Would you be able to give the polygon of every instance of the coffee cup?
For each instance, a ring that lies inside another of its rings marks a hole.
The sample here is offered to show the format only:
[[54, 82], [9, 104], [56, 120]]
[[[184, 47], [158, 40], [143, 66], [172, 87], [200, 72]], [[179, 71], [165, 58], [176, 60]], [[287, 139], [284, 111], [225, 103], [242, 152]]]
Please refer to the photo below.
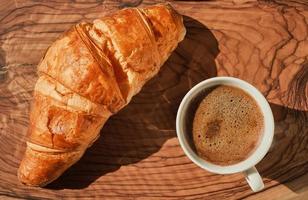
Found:
[[[243, 173], [249, 185], [254, 192], [258, 192], [264, 188], [264, 184], [260, 175], [255, 166], [255, 165], [261, 161], [268, 151], [272, 142], [274, 134], [274, 120], [272, 111], [267, 101], [260, 91], [246, 81], [231, 77], [214, 77], [201, 82], [192, 88], [184, 97], [178, 109], [176, 121], [176, 131], [181, 146], [186, 155], [198, 166], [210, 172], [218, 174], [224, 174]], [[260, 141], [251, 154], [244, 160], [232, 165], [221, 165], [215, 164], [201, 158], [195, 150], [192, 138], [192, 126], [193, 116], [200, 99], [204, 97], [204, 92], [211, 88], [220, 85], [226, 85], [238, 88], [249, 94], [257, 103], [264, 118], [264, 125], [263, 132], [260, 137]]]

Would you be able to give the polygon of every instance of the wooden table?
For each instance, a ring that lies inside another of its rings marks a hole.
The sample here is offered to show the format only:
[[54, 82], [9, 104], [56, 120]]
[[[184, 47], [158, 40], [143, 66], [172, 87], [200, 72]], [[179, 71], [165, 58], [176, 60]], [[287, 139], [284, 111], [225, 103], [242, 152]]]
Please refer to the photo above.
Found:
[[[0, 183], [0, 199], [19, 198], [44, 199], [76, 198], [121, 199], [301, 199], [308, 199], [308, 103], [307, 99], [308, 93], [308, 2], [302, 1], [230, 1], [170, 1], [173, 6], [184, 16], [187, 33], [185, 39], [171, 56], [157, 76], [147, 84], [126, 108], [110, 119], [102, 130], [102, 136], [87, 152], [82, 159], [55, 182], [43, 189], [23, 186], [17, 181], [16, 172], [25, 148], [25, 144], [29, 110], [34, 85], [37, 78], [35, 67], [48, 46], [63, 32], [76, 23], [82, 20], [89, 21], [124, 7], [151, 4], [156, 1], [68, 1], [62, 0], [44, 1], [2, 0], [0, 4]], [[271, 104], [276, 122], [274, 142], [269, 153], [257, 166], [265, 183], [265, 190], [256, 194], [252, 193], [241, 174], [223, 176], [212, 174], [199, 168], [186, 157], [179, 145], [175, 130], [175, 119], [178, 106], [185, 93], [197, 83], [210, 77], [223, 75], [239, 77], [251, 83], [261, 90]]]

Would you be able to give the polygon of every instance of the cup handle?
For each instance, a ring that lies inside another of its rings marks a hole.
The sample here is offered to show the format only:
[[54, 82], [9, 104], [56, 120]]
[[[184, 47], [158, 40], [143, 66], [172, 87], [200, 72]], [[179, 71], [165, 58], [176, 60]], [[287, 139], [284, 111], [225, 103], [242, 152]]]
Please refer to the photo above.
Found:
[[254, 192], [258, 192], [262, 190], [264, 188], [264, 184], [262, 179], [260, 175], [255, 167], [252, 167], [245, 171], [244, 172], [245, 178], [251, 188]]

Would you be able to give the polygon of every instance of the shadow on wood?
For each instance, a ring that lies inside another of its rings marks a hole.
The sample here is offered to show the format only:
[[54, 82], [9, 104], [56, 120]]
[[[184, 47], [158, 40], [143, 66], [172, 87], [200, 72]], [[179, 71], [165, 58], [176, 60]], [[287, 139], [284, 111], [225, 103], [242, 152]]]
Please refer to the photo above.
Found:
[[[305, 183], [300, 180], [295, 183], [292, 182], [303, 175], [308, 173], [308, 148], [307, 150], [308, 142], [308, 111], [301, 111], [284, 107], [276, 104], [270, 104], [274, 115], [275, 123], [275, 133], [273, 143], [269, 152], [261, 162], [257, 166], [257, 167], [265, 181], [267, 179], [274, 180], [278, 184], [283, 184], [294, 192], [298, 191], [302, 188], [308, 186], [308, 182]], [[270, 188], [268, 184], [266, 188]]]
[[171, 138], [176, 137], [175, 126], [175, 121], [177, 109], [183, 97], [191, 87], [203, 80], [217, 75], [216, 65], [214, 61], [219, 52], [217, 40], [208, 28], [199, 22], [191, 18], [185, 16], [184, 21], [187, 31], [186, 37], [179, 45], [162, 68], [159, 74], [148, 83], [144, 87], [140, 93], [134, 97], [131, 103], [116, 115], [109, 120], [101, 131], [101, 136], [85, 154], [82, 159], [61, 177], [46, 188], [52, 189], [61, 189], [65, 188], [76, 189], [84, 188], [103, 175], [117, 170], [122, 166], [140, 162], [159, 150], [166, 141]]
[[130, 7], [135, 7], [139, 6], [142, 2], [142, 0], [120, 0], [119, 7], [120, 9]]
[[1, 42], [0, 45], [0, 69], [1, 71], [2, 67], [4, 67], [6, 63], [5, 58], [6, 55], [4, 51], [1, 47]]
[[6, 55], [5, 51], [1, 48], [2, 47], [2, 43], [0, 42], [0, 84], [2, 80], [3, 81], [4, 81], [7, 69], [5, 69], [6, 63], [6, 58], [5, 60]]
[[304, 60], [306, 61], [301, 65], [300, 70], [295, 74], [291, 80], [289, 85], [288, 86], [288, 93], [285, 94], [287, 100], [291, 106], [291, 107], [296, 108], [302, 108], [303, 110], [307, 110], [308, 108], [308, 60]]

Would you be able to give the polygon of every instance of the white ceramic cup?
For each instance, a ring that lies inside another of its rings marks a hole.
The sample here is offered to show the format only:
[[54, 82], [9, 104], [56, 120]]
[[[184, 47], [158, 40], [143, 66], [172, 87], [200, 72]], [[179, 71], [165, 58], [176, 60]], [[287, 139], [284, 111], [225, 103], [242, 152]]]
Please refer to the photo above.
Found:
[[[260, 175], [254, 166], [267, 154], [272, 142], [274, 133], [274, 121], [271, 109], [265, 97], [252, 85], [242, 80], [231, 77], [214, 77], [201, 82], [192, 88], [184, 97], [178, 109], [176, 121], [176, 131], [181, 146], [187, 156], [196, 164], [200, 167], [213, 173], [222, 174], [229, 174], [241, 172], [245, 175], [246, 180], [253, 191], [258, 192], [264, 188], [264, 184]], [[264, 131], [261, 137], [258, 145], [254, 151], [247, 159], [236, 164], [224, 166], [217, 165], [207, 161], [198, 156], [193, 147], [192, 136], [192, 126], [193, 116], [197, 106], [203, 98], [205, 94], [201, 95], [208, 89], [218, 85], [228, 85], [242, 89], [255, 99], [264, 117]]]

